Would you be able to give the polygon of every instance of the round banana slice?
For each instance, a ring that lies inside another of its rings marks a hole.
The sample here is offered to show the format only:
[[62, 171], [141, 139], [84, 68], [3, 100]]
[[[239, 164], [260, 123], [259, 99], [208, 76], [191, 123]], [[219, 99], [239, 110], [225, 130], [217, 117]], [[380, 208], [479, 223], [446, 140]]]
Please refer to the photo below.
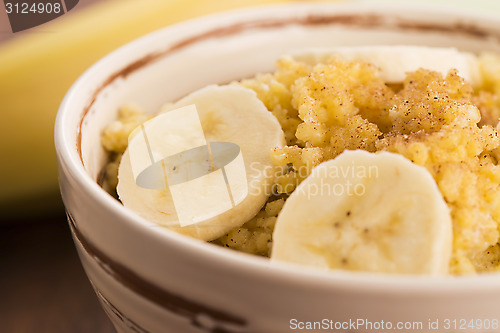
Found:
[[336, 56], [347, 61], [360, 60], [370, 62], [379, 68], [379, 74], [382, 79], [389, 83], [400, 83], [404, 81], [407, 72], [412, 72], [422, 68], [436, 71], [445, 76], [450, 69], [458, 69], [459, 75], [469, 82], [474, 85], [479, 84], [481, 80], [479, 65], [477, 58], [474, 54], [466, 52], [461, 52], [454, 48], [445, 48], [417, 46], [393, 45], [391, 46], [369, 46], [347, 47], [317, 48], [305, 50], [301, 50], [292, 54], [293, 59], [313, 65], [327, 62], [332, 56]]
[[136, 129], [129, 139], [129, 146], [122, 158], [119, 169], [117, 192], [122, 203], [149, 221], [195, 238], [207, 241], [218, 238], [231, 229], [240, 226], [253, 217], [262, 207], [271, 193], [276, 170], [270, 159], [272, 148], [285, 146], [284, 134], [276, 118], [270, 113], [252, 90], [237, 86], [219, 86], [211, 85], [195, 92], [167, 107], [169, 109]]
[[447, 273], [452, 247], [452, 224], [449, 210], [433, 178], [425, 168], [416, 165], [400, 155], [386, 152], [372, 153], [358, 150], [345, 152], [333, 160], [325, 162], [314, 168], [310, 176], [298, 186], [286, 202], [277, 220], [273, 236], [272, 261], [283, 261], [318, 267], [324, 269], [340, 269], [371, 272], [438, 275]]

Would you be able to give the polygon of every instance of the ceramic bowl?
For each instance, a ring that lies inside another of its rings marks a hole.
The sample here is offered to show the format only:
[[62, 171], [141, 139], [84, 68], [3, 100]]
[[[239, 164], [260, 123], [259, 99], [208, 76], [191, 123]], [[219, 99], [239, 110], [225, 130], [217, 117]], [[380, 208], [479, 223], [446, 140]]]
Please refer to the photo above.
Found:
[[[100, 134], [104, 127], [116, 118], [118, 106], [134, 102], [153, 114], [165, 102], [175, 100], [210, 83], [224, 83], [272, 70], [274, 61], [280, 56], [300, 48], [348, 45], [406, 44], [455, 47], [472, 52], [500, 50], [500, 18], [443, 9], [389, 5], [370, 5], [359, 3], [323, 4], [291, 4], [235, 11], [197, 19], [168, 27], [134, 41], [105, 57], [84, 73], [68, 92], [60, 108], [55, 128], [55, 137], [60, 175], [60, 185], [75, 243], [85, 270], [99, 299], [118, 332], [255, 332], [285, 332], [309, 328], [342, 332], [382, 331], [386, 329], [423, 332], [450, 331], [490, 332], [498, 331], [500, 288], [500, 274], [463, 277], [418, 277], [378, 275], [348, 272], [325, 272], [288, 265], [272, 265], [264, 258], [240, 253], [188, 238], [150, 223], [126, 208], [98, 185], [107, 156], [100, 145]], [[480, 320], [482, 327], [463, 325], [471, 320]]]

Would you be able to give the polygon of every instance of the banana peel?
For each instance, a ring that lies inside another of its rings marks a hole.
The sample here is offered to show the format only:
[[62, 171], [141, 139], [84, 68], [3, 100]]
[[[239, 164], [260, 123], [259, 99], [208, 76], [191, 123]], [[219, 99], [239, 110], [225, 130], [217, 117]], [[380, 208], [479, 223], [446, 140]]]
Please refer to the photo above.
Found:
[[106, 54], [120, 46], [142, 35], [170, 24], [197, 16], [225, 10], [270, 3], [286, 2], [286, 0], [231, 0], [213, 1], [191, 0], [106, 0], [78, 11], [72, 11], [53, 21], [23, 33], [0, 46], [0, 160], [0, 220], [6, 220], [60, 214], [62, 209], [58, 188], [55, 152], [53, 145], [53, 126], [57, 110], [66, 92], [79, 75], [91, 65]]

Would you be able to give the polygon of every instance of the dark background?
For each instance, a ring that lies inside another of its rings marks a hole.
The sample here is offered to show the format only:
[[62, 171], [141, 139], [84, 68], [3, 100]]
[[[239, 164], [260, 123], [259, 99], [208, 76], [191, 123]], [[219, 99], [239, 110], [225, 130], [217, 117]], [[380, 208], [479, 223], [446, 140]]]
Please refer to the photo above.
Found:
[[25, 221], [3, 225], [0, 230], [0, 332], [7, 333], [13, 332], [17, 333], [46, 332], [56, 333], [61, 332], [91, 332], [102, 333], [115, 332], [109, 320], [101, 308], [79, 261], [64, 215], [43, 220]]

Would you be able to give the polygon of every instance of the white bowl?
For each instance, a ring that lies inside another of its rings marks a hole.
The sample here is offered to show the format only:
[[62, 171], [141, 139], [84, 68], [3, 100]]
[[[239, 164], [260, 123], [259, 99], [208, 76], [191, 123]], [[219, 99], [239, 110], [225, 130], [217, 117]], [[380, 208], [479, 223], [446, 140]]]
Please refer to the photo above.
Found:
[[[130, 43], [104, 58], [83, 74], [66, 95], [58, 114], [55, 130], [61, 189], [74, 239], [84, 267], [104, 308], [119, 332], [287, 332], [305, 322], [320, 321], [334, 331], [369, 331], [370, 326], [377, 331], [390, 324], [394, 330], [400, 325], [423, 325], [419, 332], [434, 332], [436, 320], [440, 331], [498, 332], [500, 288], [500, 274], [485, 274], [480, 276], [439, 278], [379, 275], [347, 272], [324, 272], [288, 265], [271, 266], [267, 259], [240, 253], [188, 238], [157, 226], [143, 219], [106, 193], [97, 183], [107, 157], [100, 144], [100, 132], [115, 118], [118, 106], [131, 102], [139, 104], [149, 112], [155, 112], [163, 104], [211, 83], [223, 83], [271, 70], [274, 62], [279, 56], [298, 48], [344, 45], [409, 44], [436, 46], [454, 46], [460, 49], [475, 52], [487, 50], [500, 51], [500, 19], [466, 13], [409, 6], [323, 3], [319, 4], [293, 4], [243, 10], [202, 18], [171, 26]], [[460, 329], [464, 320], [477, 320], [496, 329], [483, 330], [466, 325], [465, 330]]]

